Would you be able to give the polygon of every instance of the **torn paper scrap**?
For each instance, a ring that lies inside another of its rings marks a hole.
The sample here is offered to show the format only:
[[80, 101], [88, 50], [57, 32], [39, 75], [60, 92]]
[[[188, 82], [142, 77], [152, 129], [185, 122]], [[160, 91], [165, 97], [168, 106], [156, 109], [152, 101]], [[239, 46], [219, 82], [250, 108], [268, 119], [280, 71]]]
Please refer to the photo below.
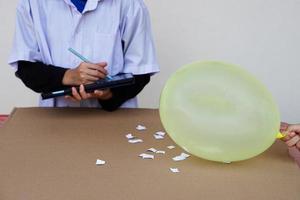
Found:
[[146, 127], [142, 125], [139, 125], [135, 128], [140, 131], [145, 130], [146, 130]]
[[166, 147], [169, 149], [175, 149], [175, 146], [171, 145]]
[[164, 139], [164, 137], [163, 136], [154, 134], [154, 138], [158, 140]]
[[106, 162], [102, 160], [98, 159], [96, 161], [96, 165], [104, 165]]
[[178, 168], [170, 168], [170, 171], [174, 173], [179, 173], [180, 172]]
[[135, 137], [131, 134], [127, 134], [126, 137], [128, 139], [134, 139]]
[[141, 139], [132, 139], [128, 140], [129, 143], [134, 144], [138, 143], [142, 143], [144, 141]]
[[165, 151], [159, 150], [154, 153], [158, 154], [165, 154]]
[[160, 139], [164, 139], [164, 137], [166, 133], [161, 131], [156, 132], [154, 135], [153, 135], [155, 139], [160, 140]]
[[158, 151], [154, 148], [151, 148], [146, 151], [150, 152], [155, 153]]
[[139, 157], [142, 157], [144, 159], [154, 159], [154, 155], [142, 153], [142, 154], [139, 155]]
[[175, 161], [181, 161], [186, 159], [186, 158], [181, 156], [178, 156], [171, 158]]
[[161, 131], [159, 131], [154, 134], [157, 135], [164, 137], [166, 133]]
[[171, 158], [175, 161], [182, 161], [191, 156], [185, 153], [181, 153], [181, 155]]
[[181, 153], [180, 157], [181, 156], [186, 158], [190, 157], [190, 155], [185, 153]]

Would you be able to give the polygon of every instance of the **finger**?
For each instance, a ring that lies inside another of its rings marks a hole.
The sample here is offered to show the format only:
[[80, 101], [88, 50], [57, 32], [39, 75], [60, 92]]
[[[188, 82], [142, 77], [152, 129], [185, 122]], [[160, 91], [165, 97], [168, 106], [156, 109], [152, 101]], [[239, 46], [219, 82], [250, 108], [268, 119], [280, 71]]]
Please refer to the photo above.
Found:
[[82, 82], [80, 83], [84, 85], [94, 83], [100, 79], [98, 77], [94, 77], [89, 75], [85, 75], [83, 80], [83, 77], [80, 82]]
[[295, 132], [299, 134], [300, 134], [300, 124], [294, 124], [296, 125], [292, 125], [288, 126], [287, 131], [290, 132]]
[[107, 71], [102, 69], [103, 70], [96, 70], [90, 69], [86, 69], [85, 72], [88, 76], [96, 78], [100, 79], [98, 78], [105, 78], [107, 74]]
[[291, 132], [285, 131], [282, 133], [286, 136], [285, 137], [281, 139], [286, 142], [287, 141], [288, 141], [296, 135], [296, 133], [295, 132]]
[[102, 93], [102, 95], [108, 94], [107, 93], [111, 90], [107, 89], [104, 89], [100, 90], [95, 90], [97, 91], [101, 93]]
[[106, 69], [104, 68], [107, 67], [107, 63], [106, 62], [103, 62], [95, 64], [97, 65], [101, 68], [97, 70], [99, 70], [99, 71], [107, 75], [108, 73]]
[[99, 62], [101, 63], [97, 63], [95, 64], [101, 67], [104, 68], [108, 65], [107, 64], [106, 62]]
[[281, 138], [282, 141], [286, 142], [290, 140], [291, 138], [290, 137], [286, 135], [284, 138]]
[[81, 64], [79, 67], [79, 72], [81, 72], [85, 70], [85, 69], [98, 70], [103, 70], [106, 65], [107, 64], [101, 64], [85, 63], [86, 62], [82, 63]]
[[296, 136], [287, 141], [286, 140], [286, 144], [290, 147], [295, 146], [300, 140], [300, 136], [296, 135]]
[[78, 92], [77, 91], [75, 87], [72, 87], [72, 91], [73, 99], [74, 97], [77, 101], [81, 101], [82, 99]]
[[112, 98], [112, 94], [110, 90], [109, 89], [107, 90], [102, 91], [102, 95], [97, 97], [99, 98], [98, 99], [104, 100], [108, 100], [108, 99]]
[[95, 90], [94, 93], [95, 95], [96, 93], [97, 97], [101, 97], [103, 95], [103, 91], [99, 90]]
[[89, 63], [86, 68], [92, 70], [97, 70], [105, 73], [106, 72], [107, 74], [106, 68], [105, 70], [103, 66], [105, 65], [99, 66], [101, 65]]
[[91, 97], [89, 98], [95, 98], [99, 99], [101, 96], [101, 94], [95, 93], [95, 90], [93, 93], [89, 93]]
[[103, 92], [102, 97], [105, 98], [106, 98], [111, 95], [111, 92], [108, 88], [107, 90], [103, 90]]
[[98, 69], [99, 72], [103, 74], [107, 75], [108, 73], [106, 69], [102, 67], [99, 68], [101, 69]]
[[293, 137], [297, 135], [296, 134], [295, 132], [289, 132], [288, 135], [291, 139]]
[[79, 88], [79, 92], [81, 97], [83, 98], [81, 99], [87, 99], [88, 97], [87, 98], [87, 93], [86, 93], [83, 85], [81, 84]]

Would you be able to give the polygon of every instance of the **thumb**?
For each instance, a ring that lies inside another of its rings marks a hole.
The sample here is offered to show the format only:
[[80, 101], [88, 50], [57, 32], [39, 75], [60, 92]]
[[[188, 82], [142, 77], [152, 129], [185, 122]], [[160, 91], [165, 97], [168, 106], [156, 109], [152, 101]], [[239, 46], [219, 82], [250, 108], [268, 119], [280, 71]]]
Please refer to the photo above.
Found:
[[280, 131], [283, 132], [284, 131], [288, 128], [289, 124], [284, 122], [281, 122], [280, 127]]

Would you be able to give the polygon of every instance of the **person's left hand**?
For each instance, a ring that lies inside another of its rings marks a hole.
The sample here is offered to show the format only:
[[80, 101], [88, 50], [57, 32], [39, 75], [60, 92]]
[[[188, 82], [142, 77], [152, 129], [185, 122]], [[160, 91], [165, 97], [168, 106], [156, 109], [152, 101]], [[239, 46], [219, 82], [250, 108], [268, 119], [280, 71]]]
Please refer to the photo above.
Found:
[[104, 90], [95, 90], [94, 93], [86, 93], [85, 89], [83, 85], [80, 85], [79, 91], [77, 91], [75, 87], [72, 87], [72, 96], [66, 96], [67, 99], [70, 99], [74, 101], [79, 101], [89, 99], [96, 98], [100, 100], [110, 100], [108, 99], [112, 98], [112, 91], [111, 93], [110, 89]]

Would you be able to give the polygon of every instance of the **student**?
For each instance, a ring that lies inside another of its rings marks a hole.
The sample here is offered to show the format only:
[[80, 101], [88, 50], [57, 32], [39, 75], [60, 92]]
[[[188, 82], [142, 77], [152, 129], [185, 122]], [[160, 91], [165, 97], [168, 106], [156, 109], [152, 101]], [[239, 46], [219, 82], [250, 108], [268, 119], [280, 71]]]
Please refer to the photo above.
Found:
[[290, 154], [295, 160], [299, 166], [300, 168], [300, 124], [296, 124], [292, 125], [286, 123], [282, 123], [281, 125], [281, 129], [280, 131], [286, 135], [284, 139], [283, 137], [283, 140], [286, 144], [288, 147]]
[[[115, 110], [120, 107], [137, 107], [136, 95], [149, 83], [151, 74], [159, 72], [159, 67], [157, 63], [151, 30], [149, 14], [143, 0], [25, 0], [21, 0], [17, 7], [16, 28], [14, 42], [9, 62], [16, 70], [16, 76], [21, 79], [26, 86], [38, 93], [55, 91], [72, 86], [80, 86], [80, 90], [76, 91], [75, 87], [72, 88], [72, 97], [60, 97], [48, 100], [40, 100], [40, 106], [47, 107], [101, 107], [106, 110]], [[90, 93], [86, 93], [83, 85], [104, 78], [108, 75], [113, 76], [121, 73], [133, 73], [136, 80], [134, 85]], [[96, 64], [83, 63], [68, 51], [68, 48], [73, 48]]]

